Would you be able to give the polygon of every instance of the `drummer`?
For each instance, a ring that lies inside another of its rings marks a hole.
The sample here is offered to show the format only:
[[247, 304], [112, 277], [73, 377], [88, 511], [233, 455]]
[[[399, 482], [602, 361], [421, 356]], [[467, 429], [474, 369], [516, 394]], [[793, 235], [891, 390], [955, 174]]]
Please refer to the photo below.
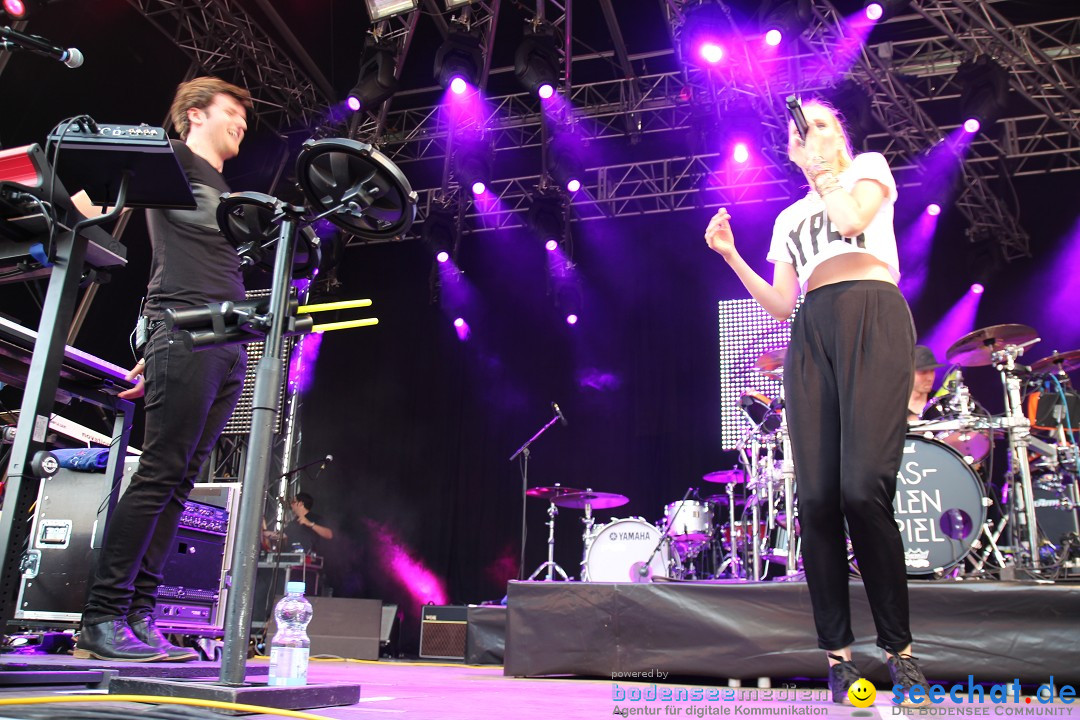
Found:
[[938, 362], [931, 348], [924, 345], [916, 345], [914, 349], [915, 364], [914, 369], [914, 382], [908, 405], [909, 412], [908, 417], [909, 422], [920, 418], [932, 394], [935, 380], [936, 370], [945, 365]]

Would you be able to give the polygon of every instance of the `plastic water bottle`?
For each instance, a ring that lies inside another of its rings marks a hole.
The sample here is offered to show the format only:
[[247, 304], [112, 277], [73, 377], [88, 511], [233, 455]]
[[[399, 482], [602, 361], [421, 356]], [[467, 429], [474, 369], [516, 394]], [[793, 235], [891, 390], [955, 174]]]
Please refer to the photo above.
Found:
[[311, 604], [304, 596], [305, 582], [287, 582], [286, 587], [286, 595], [279, 600], [273, 610], [277, 628], [271, 642], [268, 686], [301, 686], [307, 683], [310, 640], [306, 632], [306, 628], [312, 617], [313, 612]]

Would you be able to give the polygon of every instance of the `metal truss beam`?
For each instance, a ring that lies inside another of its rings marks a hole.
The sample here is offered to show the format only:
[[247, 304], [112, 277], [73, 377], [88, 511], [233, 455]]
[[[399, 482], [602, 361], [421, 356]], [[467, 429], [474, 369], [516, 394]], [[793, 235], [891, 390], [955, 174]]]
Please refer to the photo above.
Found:
[[327, 92], [296, 64], [289, 55], [271, 41], [267, 33], [233, 0], [127, 0], [203, 70], [246, 87], [252, 93], [254, 104], [253, 115], [276, 131], [297, 124], [315, 128], [328, 116], [331, 100]]

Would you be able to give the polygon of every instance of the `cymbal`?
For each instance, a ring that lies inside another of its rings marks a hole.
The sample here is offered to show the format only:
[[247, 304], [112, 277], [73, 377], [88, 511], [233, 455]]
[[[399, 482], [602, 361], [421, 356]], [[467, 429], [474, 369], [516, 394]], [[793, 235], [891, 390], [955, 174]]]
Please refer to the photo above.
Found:
[[1011, 345], [1021, 345], [1037, 339], [1038, 332], [1029, 326], [1020, 324], [1002, 324], [976, 330], [964, 336], [952, 344], [946, 352], [946, 357], [949, 362], [968, 367], [986, 366], [992, 364], [992, 354]]
[[702, 476], [703, 481], [713, 483], [741, 483], [745, 482], [745, 474], [743, 470], [737, 468], [735, 469], [709, 472]]
[[[1070, 373], [1076, 370], [1080, 369], [1080, 349], [1060, 353], [1055, 351], [1053, 354], [1036, 362], [1031, 365], [1032, 370], [1037, 373], [1050, 372], [1059, 372]], [[1061, 366], [1056, 368], [1053, 366]]]
[[576, 488], [565, 487], [558, 485], [553, 486], [541, 486], [530, 488], [526, 491], [526, 495], [532, 497], [536, 497], [547, 500], [569, 494], [574, 494], [584, 492]]
[[621, 494], [601, 492], [586, 491], [566, 494], [556, 497], [552, 502], [561, 507], [583, 509], [587, 504], [593, 509], [606, 509], [624, 505], [629, 502], [629, 498]]
[[[727, 505], [729, 499], [726, 494], [716, 494], [705, 497], [704, 501], [711, 504], [722, 505]], [[736, 506], [745, 504], [745, 498], [740, 497], [736, 497], [735, 502]]]
[[786, 347], [773, 350], [765, 353], [758, 358], [753, 367], [760, 372], [765, 373], [782, 372], [783, 364], [786, 352]]

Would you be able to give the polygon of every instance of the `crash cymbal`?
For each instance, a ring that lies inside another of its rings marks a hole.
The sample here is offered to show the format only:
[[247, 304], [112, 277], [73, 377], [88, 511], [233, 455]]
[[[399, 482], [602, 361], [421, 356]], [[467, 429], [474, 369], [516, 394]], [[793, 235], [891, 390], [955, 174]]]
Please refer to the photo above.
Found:
[[[727, 505], [729, 500], [728, 496], [725, 494], [716, 494], [704, 498], [704, 501], [716, 505]], [[739, 497], [735, 498], [735, 506], [745, 505], [745, 498]]]
[[741, 483], [745, 482], [745, 474], [743, 470], [736, 468], [737, 469], [709, 472], [702, 476], [703, 481], [712, 483]]
[[781, 373], [786, 352], [786, 347], [776, 349], [765, 353], [758, 358], [753, 367], [756, 370], [763, 373]]
[[1062, 352], [1055, 352], [1051, 355], [1036, 362], [1031, 365], [1033, 371], [1037, 373], [1052, 372], [1059, 372], [1070, 373], [1076, 370], [1080, 369], [1080, 349]]
[[1030, 326], [1019, 324], [1002, 324], [988, 327], [971, 332], [953, 343], [946, 352], [946, 357], [949, 362], [967, 367], [987, 366], [993, 362], [991, 355], [1011, 345], [1022, 345], [1038, 338], [1038, 333]]
[[548, 500], [568, 494], [577, 494], [585, 491], [576, 488], [564, 487], [557, 484], [553, 486], [541, 486], [530, 488], [526, 491], [526, 495], [532, 497], [536, 497]]
[[552, 502], [561, 507], [583, 509], [588, 505], [594, 510], [613, 508], [627, 504], [629, 500], [626, 496], [614, 493], [586, 491], [557, 496]]

